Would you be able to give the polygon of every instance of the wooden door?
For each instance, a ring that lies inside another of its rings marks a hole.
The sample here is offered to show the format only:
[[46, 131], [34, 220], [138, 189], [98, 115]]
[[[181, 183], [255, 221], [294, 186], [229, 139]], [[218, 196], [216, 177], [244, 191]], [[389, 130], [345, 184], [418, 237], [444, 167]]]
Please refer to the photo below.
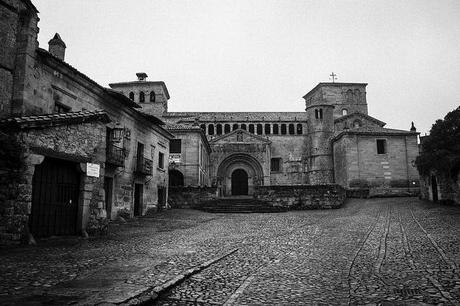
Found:
[[242, 169], [237, 169], [232, 173], [231, 180], [231, 185], [232, 195], [248, 195], [248, 176], [247, 172]]
[[37, 237], [45, 237], [55, 235], [75, 235], [77, 232], [77, 222], [78, 206], [80, 183], [80, 174], [77, 170], [77, 164], [57, 159], [46, 158], [41, 164], [36, 166], [33, 178], [31, 215], [29, 221], [30, 230], [33, 235]]

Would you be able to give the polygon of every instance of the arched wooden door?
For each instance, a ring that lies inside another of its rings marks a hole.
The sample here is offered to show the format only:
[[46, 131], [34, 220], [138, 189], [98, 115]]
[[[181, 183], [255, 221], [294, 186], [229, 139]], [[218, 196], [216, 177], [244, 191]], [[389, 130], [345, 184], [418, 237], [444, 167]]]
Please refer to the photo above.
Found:
[[232, 195], [248, 195], [248, 175], [246, 171], [242, 169], [237, 169], [232, 173], [231, 178], [231, 185]]
[[180, 186], [184, 186], [184, 177], [182, 173], [180, 171], [176, 170], [170, 170], [169, 173], [169, 186], [174, 187]]
[[33, 176], [32, 199], [32, 208], [29, 223], [31, 233], [38, 237], [43, 237], [55, 235], [73, 235], [77, 233], [77, 225], [78, 205], [80, 181], [80, 174], [77, 170], [76, 164], [67, 161], [56, 159], [46, 158], [43, 162], [35, 167], [35, 171]]

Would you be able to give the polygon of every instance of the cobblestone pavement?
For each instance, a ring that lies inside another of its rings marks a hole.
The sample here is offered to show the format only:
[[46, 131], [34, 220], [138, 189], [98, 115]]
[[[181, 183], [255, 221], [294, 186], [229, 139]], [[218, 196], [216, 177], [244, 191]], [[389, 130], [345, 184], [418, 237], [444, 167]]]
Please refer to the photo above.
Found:
[[152, 217], [112, 226], [109, 237], [85, 240], [50, 240], [37, 247], [21, 247], [0, 250], [0, 304], [24, 304], [29, 301], [39, 301], [34, 304], [78, 304], [121, 303], [136, 295], [163, 284], [192, 268], [211, 260], [215, 261], [164, 292], [154, 303], [158, 305], [221, 305], [370, 304], [431, 304], [460, 305], [460, 277], [458, 268], [460, 261], [460, 208], [441, 206], [411, 198], [388, 198], [390, 199], [349, 200], [342, 209], [291, 212], [272, 214], [211, 214], [186, 210], [167, 211]]

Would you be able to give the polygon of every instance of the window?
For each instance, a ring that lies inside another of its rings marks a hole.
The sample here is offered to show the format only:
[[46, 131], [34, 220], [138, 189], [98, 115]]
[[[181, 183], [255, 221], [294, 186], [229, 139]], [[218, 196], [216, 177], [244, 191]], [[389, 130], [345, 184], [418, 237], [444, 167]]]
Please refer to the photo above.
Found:
[[281, 158], [272, 158], [271, 161], [271, 171], [273, 172], [277, 172], [281, 171]]
[[210, 135], [214, 135], [214, 126], [215, 125], [211, 124], [209, 125], [208, 126], [208, 134]]
[[236, 123], [234, 124], [233, 125], [233, 130], [237, 130], [239, 127], [240, 126]]
[[319, 119], [319, 113], [317, 109], [315, 109], [315, 118], [318, 119]]
[[181, 153], [181, 139], [173, 139], [171, 140], [170, 141], [170, 153]]
[[297, 134], [299, 135], [303, 134], [303, 128], [302, 124], [298, 123], [300, 124], [297, 124]]
[[218, 135], [222, 135], [222, 126], [221, 124], [217, 124], [216, 127], [216, 134]]
[[246, 124], [241, 124], [241, 129], [246, 130], [247, 129]]
[[224, 133], [226, 134], [230, 132], [230, 125], [229, 124], [225, 124], [224, 127]]
[[385, 154], [387, 153], [387, 149], [386, 140], [384, 139], [378, 139], [376, 140], [377, 146], [377, 154]]
[[270, 124], [265, 124], [265, 134], [268, 135], [271, 133]]
[[274, 135], [278, 135], [279, 133], [279, 128], [278, 124], [274, 124], [273, 127], [273, 133]]
[[204, 132], [205, 134], [206, 132], [206, 125], [205, 124], [201, 124], [200, 127]]
[[348, 114], [348, 113], [347, 109], [342, 109], [342, 116], [344, 116]]
[[150, 102], [155, 102], [156, 96], [155, 97], [155, 93], [156, 92], [152, 91], [150, 93]]
[[145, 95], [143, 91], [142, 90], [139, 94], [139, 101], [140, 103], [144, 103], [145, 101]]
[[137, 161], [138, 165], [142, 163], [144, 158], [144, 144], [143, 144], [139, 142], [138, 141], [137, 148]]
[[295, 133], [294, 124], [289, 124], [289, 133], [290, 135], [294, 135]]
[[281, 124], [281, 133], [282, 135], [286, 135], [287, 131], [286, 128], [286, 124]]
[[263, 128], [262, 124], [257, 124], [257, 134], [260, 135], [263, 133]]
[[70, 111], [71, 109], [71, 108], [64, 105], [60, 103], [55, 103], [53, 111], [55, 113], [66, 113]]
[[158, 167], [161, 169], [164, 169], [164, 153], [160, 152], [159, 153]]
[[135, 93], [131, 92], [129, 94], [129, 99], [133, 100], [134, 102], [134, 94]]
[[353, 123], [353, 127], [356, 128], [362, 127], [361, 126], [361, 121], [357, 120], [356, 119]]
[[322, 109], [319, 109], [319, 118], [322, 119], [323, 119], [323, 113]]
[[250, 133], [254, 133], [254, 124], [249, 124], [249, 131]]

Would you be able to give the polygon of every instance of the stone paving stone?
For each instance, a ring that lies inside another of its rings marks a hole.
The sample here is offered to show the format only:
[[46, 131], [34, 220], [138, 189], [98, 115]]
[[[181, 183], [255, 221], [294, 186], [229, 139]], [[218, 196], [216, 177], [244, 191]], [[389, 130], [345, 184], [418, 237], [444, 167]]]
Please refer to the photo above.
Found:
[[271, 214], [211, 214], [188, 210], [176, 210], [163, 212], [151, 218], [143, 218], [123, 224], [112, 224], [110, 236], [88, 239], [51, 239], [36, 247], [0, 248], [0, 304], [23, 304], [34, 300], [36, 304], [76, 304], [119, 303], [148, 289], [162, 285], [213, 258], [217, 258], [234, 249], [238, 250], [170, 288], [154, 303], [158, 305], [335, 305], [352, 304], [387, 305], [460, 304], [460, 278], [458, 266], [460, 259], [460, 208], [436, 205], [411, 198], [387, 198], [389, 199], [348, 200], [343, 209], [303, 211]]

